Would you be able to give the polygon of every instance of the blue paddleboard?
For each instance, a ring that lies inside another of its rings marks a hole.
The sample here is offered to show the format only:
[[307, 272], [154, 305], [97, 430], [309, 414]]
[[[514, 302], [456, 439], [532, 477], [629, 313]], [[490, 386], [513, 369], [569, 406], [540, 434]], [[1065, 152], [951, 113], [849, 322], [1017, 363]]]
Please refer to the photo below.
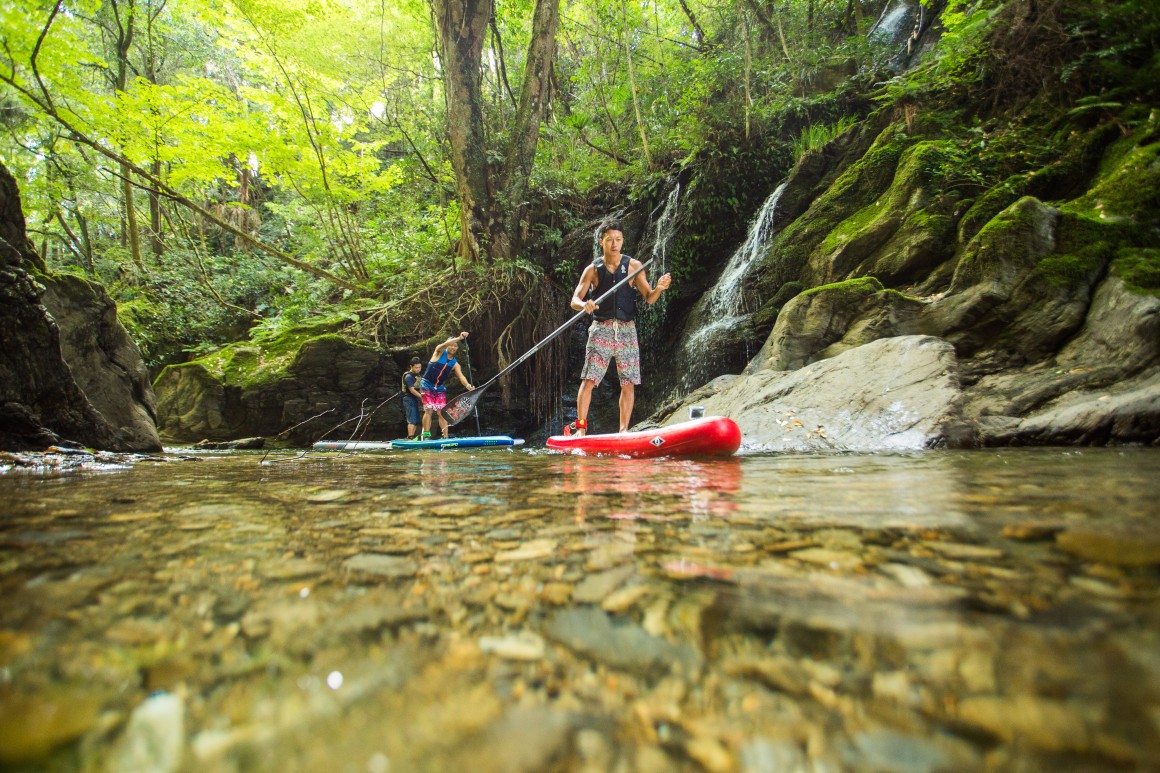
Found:
[[358, 450], [393, 450], [504, 447], [519, 446], [524, 444], [524, 439], [514, 439], [508, 436], [477, 436], [479, 437], [437, 438], [425, 440], [365, 441], [321, 441], [313, 444], [313, 450], [337, 450], [341, 451]]

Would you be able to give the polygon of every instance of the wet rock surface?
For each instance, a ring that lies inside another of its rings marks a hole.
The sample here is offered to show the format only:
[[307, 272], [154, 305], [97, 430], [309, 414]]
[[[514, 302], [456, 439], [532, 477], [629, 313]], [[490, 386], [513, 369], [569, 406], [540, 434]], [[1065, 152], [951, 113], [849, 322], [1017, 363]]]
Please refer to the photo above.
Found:
[[929, 336], [902, 336], [874, 341], [796, 370], [785, 371], [762, 368], [692, 394], [663, 419], [666, 424], [687, 420], [686, 406], [694, 403], [703, 406], [706, 414], [732, 417], [742, 429], [744, 449], [771, 451], [860, 451], [915, 450], [933, 447], [959, 446], [973, 443], [973, 434], [962, 418], [962, 398], [954, 349], [947, 341]]
[[247, 453], [122, 457], [116, 467], [90, 454], [72, 466], [9, 464], [0, 484], [0, 766], [16, 770], [312, 771], [316, 770], [829, 771], [1146, 770], [1160, 755], [1160, 565], [1156, 560], [1156, 450], [928, 452], [920, 455], [753, 456], [711, 461], [587, 459], [529, 452], [266, 455]]

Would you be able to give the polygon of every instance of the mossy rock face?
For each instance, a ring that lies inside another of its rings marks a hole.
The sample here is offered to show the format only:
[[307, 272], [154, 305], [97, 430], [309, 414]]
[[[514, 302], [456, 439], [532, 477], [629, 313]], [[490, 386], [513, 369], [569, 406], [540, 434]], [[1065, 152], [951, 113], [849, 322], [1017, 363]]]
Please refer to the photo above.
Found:
[[1093, 217], [1112, 222], [1126, 222], [1150, 229], [1160, 228], [1160, 142], [1153, 141], [1149, 144], [1136, 144], [1145, 130], [1141, 130], [1134, 135], [1112, 146], [1107, 154], [1098, 179], [1087, 193], [1071, 203], [1067, 209], [1088, 214]]
[[[833, 184], [836, 179], [866, 155], [868, 151], [883, 139], [883, 132], [888, 129], [889, 123], [886, 111], [881, 111], [852, 129], [835, 138], [821, 147], [810, 150], [800, 157], [790, 173], [780, 200], [774, 226], [779, 227], [794, 221], [808, 210], [819, 197]], [[892, 129], [887, 136], [893, 141], [896, 134]]]
[[[819, 167], [804, 173], [810, 154], [805, 155], [791, 176], [779, 208], [785, 218], [794, 218], [773, 239], [764, 259], [754, 266], [747, 280], [755, 297], [767, 299], [754, 315], [754, 319], [768, 323], [775, 319], [786, 297], [781, 288], [789, 282], [808, 287], [826, 281], [813, 278], [807, 268], [812, 253], [840, 223], [872, 204], [891, 186], [900, 157], [912, 141], [897, 123], [883, 129], [864, 153], [852, 160], [855, 151], [865, 147], [852, 139], [848, 154], [818, 155], [821, 162], [834, 165], [828, 172]], [[804, 174], [803, 179], [795, 180], [795, 174]], [[775, 222], [784, 222], [780, 216]]]
[[[236, 344], [192, 362], [165, 368], [154, 385], [158, 398], [159, 427], [163, 436], [175, 442], [220, 441], [253, 436], [273, 437], [302, 422], [308, 423], [281, 438], [299, 444], [309, 443], [331, 427], [364, 409], [368, 411], [399, 391], [395, 381], [404, 366], [383, 357], [378, 351], [355, 345], [334, 334], [312, 335], [318, 328], [298, 329], [261, 345], [253, 343]], [[397, 402], [372, 416], [370, 431], [380, 437], [391, 437], [400, 431], [401, 414]]]
[[805, 269], [814, 250], [840, 223], [877, 200], [891, 185], [900, 156], [910, 141], [898, 126], [891, 126], [882, 131], [868, 151], [836, 178], [834, 182], [812, 202], [806, 211], [790, 223], [775, 237], [765, 259], [751, 271], [751, 281], [758, 297], [773, 297], [782, 285], [791, 281], [802, 281], [810, 285], [819, 283], [807, 278]]
[[812, 285], [837, 281], [853, 276], [871, 274], [892, 285], [917, 281], [953, 255], [953, 219], [951, 215], [954, 199], [939, 194], [936, 176], [931, 173], [943, 164], [947, 142], [919, 142], [909, 147], [902, 153], [889, 188], [878, 198], [836, 225], [811, 255], [805, 277]]
[[1031, 197], [1024, 197], [991, 219], [968, 245], [957, 263], [949, 292], [954, 295], [983, 284], [991, 285], [992, 295], [1006, 295], [1038, 262], [1055, 248], [1060, 212]]
[[800, 294], [785, 306], [764, 346], [747, 370], [793, 370], [881, 338], [912, 334], [917, 329], [916, 320], [923, 306], [921, 302], [886, 288], [875, 277], [865, 277], [813, 288]]
[[1135, 248], [1130, 247], [1120, 249], [1113, 265], [1113, 270], [1124, 282], [1127, 289], [1137, 293], [1160, 297], [1160, 249], [1152, 248]]
[[1115, 247], [1131, 232], [1123, 226], [1061, 212], [1027, 196], [991, 220], [969, 244], [957, 266], [948, 295], [930, 306], [920, 319], [922, 331], [947, 338], [954, 343], [960, 356], [976, 360], [963, 369], [968, 378], [1047, 359], [1082, 326], [1095, 287], [1115, 253]]
[[1046, 201], [1061, 201], [1078, 197], [1084, 193], [1099, 170], [1101, 160], [1109, 146], [1121, 136], [1120, 128], [1114, 121], [1071, 138], [1060, 158], [1028, 176], [1024, 193]]
[[958, 239], [961, 244], [967, 244], [989, 222], [998, 214], [1026, 195], [1028, 176], [1024, 174], [1013, 175], [989, 190], [977, 199], [963, 216], [958, 225]]

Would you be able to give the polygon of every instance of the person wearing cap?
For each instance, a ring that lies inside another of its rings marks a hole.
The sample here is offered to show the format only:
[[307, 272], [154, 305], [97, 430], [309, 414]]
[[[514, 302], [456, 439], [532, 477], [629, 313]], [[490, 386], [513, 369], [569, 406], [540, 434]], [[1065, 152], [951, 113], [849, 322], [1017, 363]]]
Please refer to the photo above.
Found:
[[422, 396], [419, 390], [419, 380], [422, 367], [422, 360], [416, 356], [410, 360], [409, 369], [402, 374], [401, 389], [403, 396], [402, 402], [407, 425], [407, 440], [415, 440], [419, 431], [421, 416], [420, 402]]

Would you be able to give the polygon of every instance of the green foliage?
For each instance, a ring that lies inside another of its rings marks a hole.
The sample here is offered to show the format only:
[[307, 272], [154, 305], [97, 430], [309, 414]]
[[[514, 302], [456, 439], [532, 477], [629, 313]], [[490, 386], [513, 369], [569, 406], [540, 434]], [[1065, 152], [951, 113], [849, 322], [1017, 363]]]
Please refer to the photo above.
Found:
[[799, 136], [793, 143], [793, 151], [795, 159], [799, 158], [807, 152], [814, 149], [819, 148], [845, 132], [855, 125], [857, 119], [853, 116], [844, 116], [834, 124], [810, 124], [804, 128]]

